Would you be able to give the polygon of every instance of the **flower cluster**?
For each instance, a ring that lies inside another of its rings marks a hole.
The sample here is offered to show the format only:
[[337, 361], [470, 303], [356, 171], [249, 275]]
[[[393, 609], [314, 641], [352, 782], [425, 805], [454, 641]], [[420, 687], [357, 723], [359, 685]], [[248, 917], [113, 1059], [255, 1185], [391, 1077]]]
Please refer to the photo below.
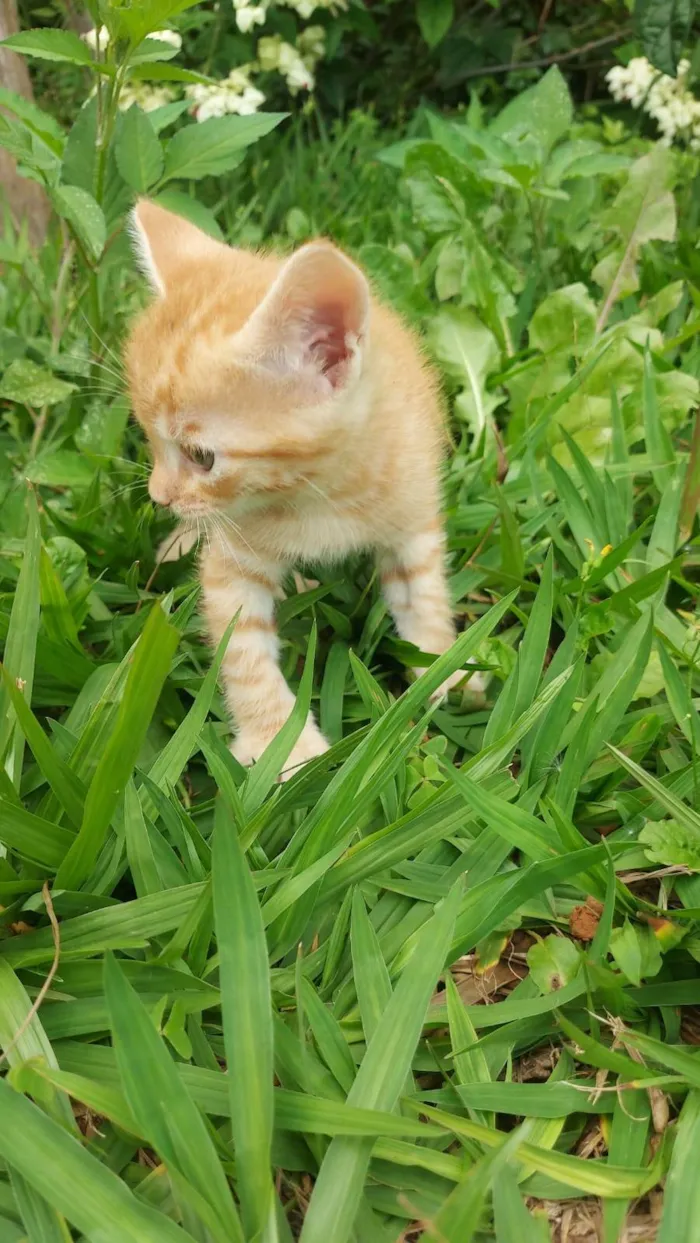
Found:
[[250, 76], [254, 67], [250, 65], [245, 65], [231, 71], [225, 79], [211, 85], [197, 84], [188, 87], [186, 93], [193, 105], [193, 112], [197, 121], [201, 122], [213, 117], [219, 117], [229, 114], [249, 115], [257, 111], [265, 100], [264, 94], [251, 83]]
[[[255, 26], [264, 24], [266, 18], [270, 0], [260, 0], [256, 3], [252, 3], [248, 0], [233, 0], [238, 28], [243, 33], [249, 33]], [[278, 7], [285, 7], [293, 9], [302, 20], [308, 20], [316, 10], [323, 9], [335, 13], [337, 9], [347, 7], [347, 0], [276, 0]]]
[[173, 101], [177, 94], [171, 87], [164, 85], [152, 85], [146, 82], [133, 81], [128, 83], [122, 88], [119, 99], [119, 110], [126, 111], [135, 103], [145, 112], [153, 111]]
[[257, 46], [258, 63], [261, 70], [265, 72], [277, 71], [284, 78], [291, 93], [295, 94], [300, 90], [312, 90], [315, 84], [314, 70], [317, 63], [322, 57], [325, 49], [325, 30], [319, 26], [312, 26], [301, 32], [297, 39], [296, 46], [284, 41], [280, 35], [267, 36], [260, 39]]
[[618, 102], [627, 101], [635, 108], [640, 108], [655, 120], [661, 132], [661, 142], [668, 147], [677, 139], [684, 139], [694, 151], [700, 150], [700, 101], [696, 99], [687, 84], [690, 63], [687, 59], [679, 62], [678, 75], [675, 79], [656, 70], [645, 57], [635, 57], [625, 66], [615, 66], [605, 75], [611, 93]]

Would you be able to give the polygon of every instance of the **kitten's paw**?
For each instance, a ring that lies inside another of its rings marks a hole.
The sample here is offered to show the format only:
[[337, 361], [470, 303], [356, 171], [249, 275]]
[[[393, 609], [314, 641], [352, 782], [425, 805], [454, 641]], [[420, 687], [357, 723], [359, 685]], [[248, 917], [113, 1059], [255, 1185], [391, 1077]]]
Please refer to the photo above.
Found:
[[328, 743], [314, 722], [308, 722], [286, 761], [284, 769], [280, 776], [280, 781], [286, 781], [296, 774], [305, 763], [325, 753], [330, 748]]
[[[305, 726], [286, 762], [279, 780], [286, 781], [296, 773], [302, 764], [328, 751], [329, 745], [314, 722], [308, 722]], [[273, 738], [243, 731], [236, 736], [231, 746], [231, 751], [235, 758], [244, 766], [249, 766], [258, 760]]]

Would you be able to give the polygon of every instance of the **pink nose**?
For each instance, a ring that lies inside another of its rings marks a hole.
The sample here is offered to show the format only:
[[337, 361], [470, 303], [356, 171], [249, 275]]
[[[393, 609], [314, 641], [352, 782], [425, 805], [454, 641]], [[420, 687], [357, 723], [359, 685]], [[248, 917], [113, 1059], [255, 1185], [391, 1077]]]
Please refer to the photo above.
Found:
[[172, 482], [165, 476], [158, 471], [153, 470], [149, 482], [149, 495], [154, 502], [163, 506], [169, 506], [172, 502], [174, 498], [174, 490]]

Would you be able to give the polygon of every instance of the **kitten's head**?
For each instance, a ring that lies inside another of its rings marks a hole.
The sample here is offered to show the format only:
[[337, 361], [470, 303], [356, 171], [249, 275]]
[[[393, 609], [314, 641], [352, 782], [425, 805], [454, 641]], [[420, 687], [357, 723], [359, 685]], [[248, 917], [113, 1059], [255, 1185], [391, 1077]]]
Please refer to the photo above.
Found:
[[139, 262], [157, 296], [133, 327], [125, 356], [134, 413], [146, 432], [155, 458], [149, 488], [153, 499], [187, 518], [293, 496], [322, 473], [324, 460], [337, 450], [345, 429], [355, 425], [364, 404], [356, 399], [362, 380], [369, 308], [369, 289], [361, 271], [331, 244], [323, 241], [303, 246], [287, 262], [231, 248], [212, 239], [189, 222], [145, 200], [133, 212], [132, 227]]

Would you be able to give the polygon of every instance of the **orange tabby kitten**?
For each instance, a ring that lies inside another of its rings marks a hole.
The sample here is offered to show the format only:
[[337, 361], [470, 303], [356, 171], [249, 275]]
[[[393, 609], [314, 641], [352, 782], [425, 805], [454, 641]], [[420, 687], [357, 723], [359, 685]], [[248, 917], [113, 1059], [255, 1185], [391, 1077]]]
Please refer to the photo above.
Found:
[[[135, 323], [126, 353], [134, 413], [148, 435], [154, 458], [149, 495], [191, 526], [207, 524], [211, 535], [200, 565], [204, 607], [211, 638], [217, 643], [235, 613], [240, 615], [222, 665], [225, 691], [237, 732], [233, 752], [243, 764], [257, 759], [289, 716], [294, 700], [279, 668], [273, 603], [290, 568], [307, 561], [336, 561], [362, 548], [375, 551], [385, 598], [402, 638], [431, 653], [443, 653], [456, 637], [444, 574], [439, 479], [443, 429], [437, 382], [416, 340], [398, 316], [375, 299], [361, 270], [332, 244], [322, 240], [304, 246], [287, 260], [230, 248], [153, 203], [141, 201], [133, 213], [133, 230], [140, 262], [158, 296]], [[291, 769], [328, 748], [311, 715], [288, 762]], [[455, 686], [465, 675], [458, 672], [448, 683]]]

